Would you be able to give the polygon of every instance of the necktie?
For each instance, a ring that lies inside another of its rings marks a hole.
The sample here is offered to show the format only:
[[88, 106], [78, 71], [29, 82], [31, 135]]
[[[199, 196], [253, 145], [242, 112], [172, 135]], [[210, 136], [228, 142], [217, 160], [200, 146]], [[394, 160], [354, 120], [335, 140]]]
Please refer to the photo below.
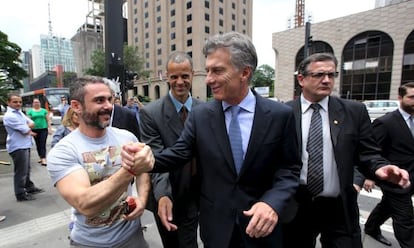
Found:
[[319, 104], [312, 104], [310, 106], [313, 110], [313, 114], [312, 114], [307, 145], [307, 151], [309, 155], [308, 160], [307, 186], [310, 193], [315, 196], [323, 191], [323, 150], [322, 127], [322, 119], [319, 111], [321, 107]]
[[239, 175], [243, 160], [242, 139], [241, 132], [238, 120], [238, 115], [240, 111], [240, 107], [238, 106], [232, 106], [231, 109], [232, 117], [229, 128], [229, 133], [228, 133], [232, 151], [234, 161], [236, 170]]
[[410, 125], [410, 129], [413, 136], [414, 138], [414, 116], [410, 116], [409, 121]]
[[184, 123], [186, 119], [188, 114], [187, 109], [184, 105], [183, 105], [180, 111], [180, 117], [183, 123]]

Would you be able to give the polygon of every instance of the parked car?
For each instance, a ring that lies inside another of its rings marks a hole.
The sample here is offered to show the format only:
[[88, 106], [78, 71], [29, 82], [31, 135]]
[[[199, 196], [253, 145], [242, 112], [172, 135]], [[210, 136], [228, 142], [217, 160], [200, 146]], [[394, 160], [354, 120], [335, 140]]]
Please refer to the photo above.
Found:
[[362, 102], [366, 105], [368, 112], [368, 113], [372, 121], [377, 118], [395, 110], [399, 108], [399, 101], [397, 100], [369, 100]]

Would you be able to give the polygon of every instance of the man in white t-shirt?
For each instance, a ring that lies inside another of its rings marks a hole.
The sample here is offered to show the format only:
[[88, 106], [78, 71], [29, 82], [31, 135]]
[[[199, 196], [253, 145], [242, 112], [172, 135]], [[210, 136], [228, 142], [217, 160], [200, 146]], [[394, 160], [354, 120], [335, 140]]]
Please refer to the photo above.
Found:
[[[48, 164], [47, 168], [53, 183], [63, 198], [73, 207], [74, 219], [74, 225], [70, 235], [72, 247], [149, 247], [143, 238], [140, 217], [144, 211], [150, 186], [149, 175], [134, 168], [127, 170], [120, 166], [123, 162], [120, 156], [121, 147], [125, 144], [138, 141], [136, 137], [128, 131], [109, 126], [112, 110], [112, 93], [109, 87], [101, 78], [95, 77], [77, 78], [71, 85], [70, 93], [71, 97], [71, 106], [79, 117], [79, 127], [61, 140], [48, 154]], [[150, 164], [154, 162], [150, 147], [137, 142], [141, 149], [137, 155], [142, 164]], [[138, 196], [133, 196], [131, 183], [135, 178]]]

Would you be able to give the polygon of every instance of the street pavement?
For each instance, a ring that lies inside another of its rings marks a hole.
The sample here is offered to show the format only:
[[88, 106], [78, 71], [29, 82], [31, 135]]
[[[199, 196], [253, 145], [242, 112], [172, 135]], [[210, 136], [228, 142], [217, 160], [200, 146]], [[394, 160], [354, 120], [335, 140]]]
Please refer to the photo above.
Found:
[[[13, 164], [11, 158], [4, 149], [0, 151], [0, 215], [4, 215], [8, 218], [0, 223], [0, 247], [5, 248], [13, 248], [40, 247], [45, 248], [68, 247], [68, 237], [69, 233], [68, 226], [71, 214], [69, 205], [59, 196], [57, 191], [53, 186], [47, 172], [46, 168], [37, 163], [38, 157], [34, 146], [31, 153], [31, 177], [36, 186], [43, 188], [45, 192], [34, 196], [38, 199], [33, 201], [21, 202], [17, 202], [14, 195], [13, 186]], [[158, 248], [162, 247], [160, 238], [151, 212], [145, 211], [141, 219], [144, 228], [144, 235], [150, 247]], [[368, 216], [370, 211], [380, 199], [381, 193], [378, 189], [371, 193], [362, 193], [359, 197], [359, 203], [361, 214], [361, 228], [363, 231], [363, 224]], [[390, 220], [382, 226], [383, 235], [393, 243], [392, 247], [400, 247], [395, 239], [392, 230], [391, 222]], [[388, 247], [377, 242], [370, 237], [362, 234], [364, 248], [375, 248]], [[198, 247], [202, 248], [201, 240]], [[51, 135], [47, 140], [51, 141]], [[10, 161], [10, 165], [6, 164]]]

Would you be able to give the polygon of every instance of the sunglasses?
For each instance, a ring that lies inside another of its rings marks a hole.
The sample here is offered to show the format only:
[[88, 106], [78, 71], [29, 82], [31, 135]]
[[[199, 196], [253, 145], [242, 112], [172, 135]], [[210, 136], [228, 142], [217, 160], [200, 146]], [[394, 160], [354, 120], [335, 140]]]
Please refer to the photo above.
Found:
[[306, 72], [303, 74], [306, 78], [306, 76], [309, 76], [315, 79], [320, 79], [326, 77], [324, 76], [328, 76], [328, 78], [333, 79], [331, 78], [336, 78], [338, 76], [338, 72]]

